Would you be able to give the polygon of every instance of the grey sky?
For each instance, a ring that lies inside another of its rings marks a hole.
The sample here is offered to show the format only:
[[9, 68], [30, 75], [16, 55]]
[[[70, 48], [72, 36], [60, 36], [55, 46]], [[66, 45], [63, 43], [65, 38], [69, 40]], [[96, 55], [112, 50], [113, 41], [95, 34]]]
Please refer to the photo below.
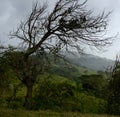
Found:
[[[30, 11], [32, 6], [33, 0], [0, 0], [0, 37], [1, 43], [8, 44], [8, 43], [14, 44], [18, 43], [15, 41], [11, 41], [10, 39], [10, 43], [8, 40], [8, 35], [10, 31], [16, 28], [19, 23]], [[108, 32], [107, 35], [109, 36], [113, 36], [120, 32], [120, 0], [88, 0], [88, 8], [93, 10], [96, 12], [94, 13], [99, 13], [103, 11], [103, 10], [108, 11], [113, 10], [113, 12], [110, 17], [109, 22]], [[113, 44], [111, 47], [107, 47], [106, 50], [109, 50], [103, 53], [104, 52], [94, 52], [95, 55], [96, 54], [103, 57], [114, 59], [117, 53], [120, 52], [120, 39], [118, 38]], [[38, 0], [42, 3], [45, 1], [47, 2], [50, 8], [52, 8], [54, 5], [55, 1], [58, 1], [56, 0]], [[120, 35], [118, 36], [119, 38], [120, 36]]]

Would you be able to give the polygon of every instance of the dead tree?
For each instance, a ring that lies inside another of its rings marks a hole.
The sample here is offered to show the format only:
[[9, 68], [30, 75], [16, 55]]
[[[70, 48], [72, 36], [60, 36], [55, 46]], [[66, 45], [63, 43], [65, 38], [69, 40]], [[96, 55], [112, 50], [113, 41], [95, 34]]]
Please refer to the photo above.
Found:
[[24, 67], [23, 74], [23, 78], [21, 78], [21, 81], [25, 84], [27, 88], [26, 102], [26, 106], [29, 110], [31, 108], [31, 104], [30, 101], [32, 97], [32, 91], [35, 80], [36, 75], [32, 75], [29, 65], [30, 67], [30, 56], [40, 50], [44, 51], [43, 53], [47, 52], [48, 53], [52, 53], [58, 55], [61, 50], [67, 51], [68, 52], [73, 49], [74, 51], [75, 49], [80, 53], [84, 53], [84, 48], [87, 46], [92, 46], [97, 48], [112, 44], [112, 38], [111, 37], [105, 38], [103, 36], [105, 33], [106, 27], [108, 23], [108, 17], [110, 13], [105, 14], [104, 12], [100, 15], [95, 16], [93, 15], [93, 11], [87, 10], [86, 10], [85, 6], [87, 1], [86, 1], [82, 3], [77, 2], [80, 0], [58, 0], [54, 7], [54, 9], [50, 12], [52, 13], [47, 12], [47, 5], [40, 6], [37, 2], [33, 7], [32, 11], [28, 16], [24, 22], [23, 20], [17, 29], [17, 30], [11, 33], [11, 37], [13, 38], [20, 39], [24, 46], [25, 50], [23, 55]]

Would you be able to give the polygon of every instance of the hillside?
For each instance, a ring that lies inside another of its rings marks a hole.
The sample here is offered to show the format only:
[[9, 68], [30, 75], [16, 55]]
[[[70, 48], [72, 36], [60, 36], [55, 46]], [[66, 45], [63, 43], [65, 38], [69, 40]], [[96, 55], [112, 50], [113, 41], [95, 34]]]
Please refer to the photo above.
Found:
[[[31, 99], [32, 101], [32, 105], [34, 105], [30, 108], [33, 110], [41, 110], [64, 111], [77, 111], [83, 113], [93, 113], [97, 114], [98, 113], [102, 114], [106, 112], [107, 112], [107, 98], [108, 90], [107, 85], [108, 87], [108, 81], [104, 76], [100, 74], [96, 74], [96, 72], [87, 68], [87, 67], [80, 66], [72, 62], [72, 59], [76, 58], [76, 59], [80, 57], [71, 57], [71, 62], [66, 62], [62, 59], [47, 55], [51, 59], [50, 63], [44, 68], [46, 68], [44, 72], [39, 74], [33, 86], [33, 95]], [[2, 80], [1, 84], [3, 84], [1, 92], [0, 101], [1, 101], [0, 106], [2, 108], [19, 109], [26, 108], [23, 106], [25, 103], [26, 89], [26, 85], [25, 85], [19, 81], [12, 66], [9, 66], [11, 67], [6, 70], [7, 67], [5, 67], [5, 74], [6, 80], [5, 84]], [[37, 56], [31, 56], [31, 59], [36, 60], [41, 59]], [[70, 57], [67, 59], [70, 60]], [[3, 65], [3, 62], [0, 64]], [[20, 78], [22, 77], [19, 74]]]
[[109, 59], [103, 58], [97, 56], [91, 55], [80, 55], [79, 57], [77, 53], [73, 54], [75, 55], [69, 54], [66, 55], [67, 59], [69, 59], [70, 62], [78, 66], [84, 67], [95, 71], [104, 71], [109, 67], [114, 65], [114, 61]]
[[96, 74], [96, 71], [93, 70], [83, 66], [75, 64], [75, 63], [71, 61], [69, 63], [67, 60], [67, 62], [61, 59], [56, 60], [58, 61], [53, 61], [49, 68], [47, 72], [51, 74], [56, 74], [56, 75], [65, 77], [70, 79], [73, 80], [81, 76], [81, 75], [85, 75]]

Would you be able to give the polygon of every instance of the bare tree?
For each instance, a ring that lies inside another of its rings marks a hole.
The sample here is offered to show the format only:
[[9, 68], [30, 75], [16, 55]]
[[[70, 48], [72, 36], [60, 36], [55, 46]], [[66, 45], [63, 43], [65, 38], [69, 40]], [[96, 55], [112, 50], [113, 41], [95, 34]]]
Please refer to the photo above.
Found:
[[17, 29], [17, 30], [12, 32], [11, 35], [12, 38], [16, 38], [20, 39], [23, 43], [25, 50], [22, 57], [24, 62], [23, 78], [20, 78], [22, 82], [26, 85], [27, 89], [26, 102], [26, 107], [30, 108], [30, 101], [32, 97], [32, 91], [36, 76], [31, 73], [30, 66], [30, 56], [35, 53], [39, 51], [42, 54], [46, 52], [48, 53], [59, 54], [59, 53], [62, 49], [67, 51], [68, 52], [72, 49], [76, 49], [78, 52], [83, 53], [84, 51], [84, 47], [87, 46], [92, 46], [97, 48], [112, 44], [112, 38], [110, 37], [106, 38], [102, 38], [105, 33], [106, 27], [108, 23], [108, 17], [110, 13], [105, 14], [104, 12], [100, 15], [95, 16], [93, 15], [93, 11], [87, 10], [86, 10], [85, 6], [87, 1], [86, 1], [82, 3], [77, 2], [80, 0], [58, 0], [54, 8], [51, 12], [51, 13], [47, 12], [47, 5], [40, 6], [37, 2], [33, 7], [32, 11], [24, 22], [23, 20]]

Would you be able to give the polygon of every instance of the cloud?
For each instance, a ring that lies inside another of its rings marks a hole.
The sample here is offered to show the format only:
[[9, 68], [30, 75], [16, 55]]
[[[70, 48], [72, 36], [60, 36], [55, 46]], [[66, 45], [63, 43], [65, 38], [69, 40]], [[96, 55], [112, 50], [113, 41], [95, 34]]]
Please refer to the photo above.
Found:
[[32, 5], [32, 1], [34, 0], [1, 0], [0, 3], [0, 28], [1, 26], [0, 31], [0, 41], [6, 43], [8, 43], [8, 35], [11, 30], [16, 27], [17, 27], [17, 24], [27, 15], [30, 10]]
[[10, 2], [13, 8], [14, 8], [17, 15], [21, 15], [29, 11], [27, 10], [30, 10], [32, 5], [33, 0], [10, 0]]
[[[8, 37], [9, 31], [16, 28], [20, 21], [26, 17], [28, 17], [27, 16], [31, 10], [32, 6], [32, 2], [33, 4], [34, 0], [0, 0], [0, 40], [3, 42], [8, 43]], [[109, 27], [108, 29], [110, 34], [111, 34], [115, 33], [120, 32], [120, 13], [119, 14], [120, 8], [120, 0], [88, 0], [88, 1], [87, 5], [88, 9], [92, 9], [94, 12], [98, 14], [102, 12], [103, 10], [108, 11], [113, 10], [113, 13], [112, 13], [110, 18]], [[50, 10], [49, 11], [53, 8], [54, 5], [56, 0], [37, 0], [41, 3], [46, 2], [48, 5]], [[109, 49], [112, 51], [116, 51], [116, 46], [118, 51], [120, 48], [117, 47], [120, 42], [120, 41], [116, 43]], [[105, 54], [108, 55], [113, 55], [113, 52], [109, 52]], [[16, 43], [15, 41], [11, 41], [12, 44]], [[101, 56], [103, 55], [104, 57], [103, 53]], [[80, 1], [82, 0], [78, 0]], [[7, 41], [5, 41], [6, 39]]]

